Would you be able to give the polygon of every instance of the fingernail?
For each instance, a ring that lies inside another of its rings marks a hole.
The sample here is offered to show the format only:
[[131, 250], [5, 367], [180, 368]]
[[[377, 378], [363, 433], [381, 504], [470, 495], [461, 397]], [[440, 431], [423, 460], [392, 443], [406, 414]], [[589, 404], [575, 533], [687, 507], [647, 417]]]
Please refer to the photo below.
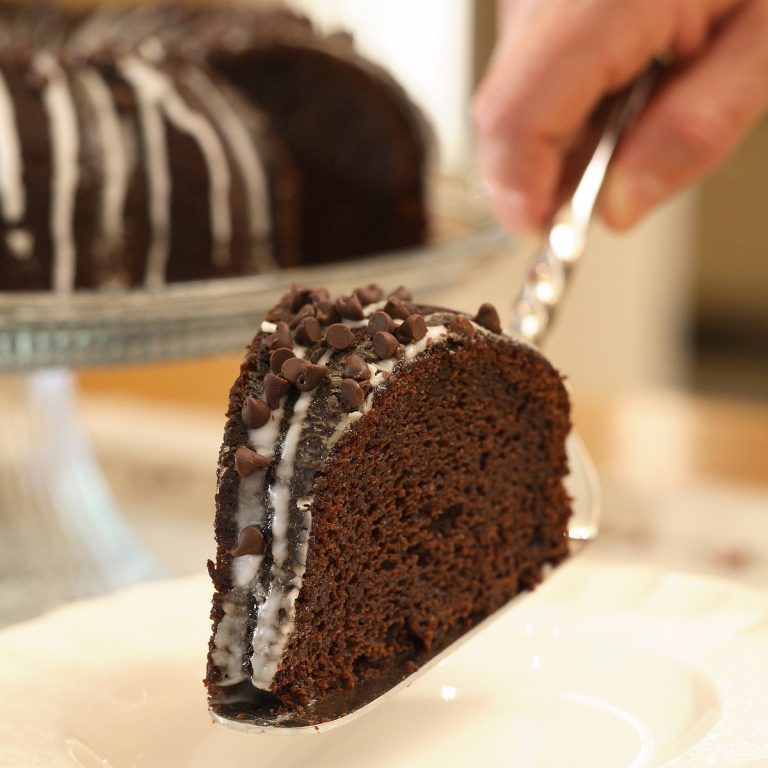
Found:
[[530, 195], [513, 188], [497, 187], [489, 183], [488, 187], [493, 205], [499, 217], [504, 225], [513, 231], [522, 234], [536, 230], [539, 226], [539, 222], [531, 202]]
[[647, 212], [666, 197], [666, 187], [660, 178], [654, 174], [646, 172], [630, 173], [616, 169], [607, 178], [601, 197], [600, 206], [603, 217], [610, 225], [622, 229], [628, 228], [636, 222]]

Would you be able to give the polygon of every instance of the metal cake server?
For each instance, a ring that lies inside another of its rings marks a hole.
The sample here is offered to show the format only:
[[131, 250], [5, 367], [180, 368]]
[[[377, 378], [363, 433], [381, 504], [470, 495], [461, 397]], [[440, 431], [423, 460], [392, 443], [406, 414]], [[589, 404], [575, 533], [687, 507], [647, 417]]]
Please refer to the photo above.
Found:
[[[520, 295], [513, 307], [511, 332], [534, 344], [538, 344], [549, 329], [554, 312], [564, 294], [570, 272], [585, 250], [594, 207], [608, 167], [622, 132], [643, 107], [650, 93], [656, 73], [655, 68], [643, 74], [626, 90], [612, 98], [601, 137], [570, 199], [555, 215], [545, 243], [536, 253], [532, 261]], [[401, 680], [383, 680], [335, 695], [332, 700], [307, 712], [274, 714], [268, 706], [247, 716], [229, 717], [224, 713], [210, 712], [213, 719], [230, 728], [251, 733], [267, 732], [288, 734], [303, 731], [323, 732], [352, 721], [395, 694], [438, 665], [443, 658], [498, 618], [526, 595], [521, 593], [472, 629], [455, 637], [436, 655], [420, 664], [418, 670]], [[597, 535], [600, 514], [599, 485], [589, 456], [576, 435], [572, 434], [568, 441], [568, 454], [571, 473], [566, 481], [575, 505], [568, 531], [572, 554]], [[550, 566], [542, 573], [545, 577], [554, 569]], [[239, 711], [238, 702], [233, 702], [233, 713]], [[323, 721], [315, 724], [317, 717]]]
[[611, 97], [603, 130], [596, 147], [584, 170], [572, 195], [559, 209], [554, 216], [544, 242], [532, 258], [520, 295], [512, 308], [510, 328], [514, 334], [538, 346], [550, 328], [555, 311], [564, 296], [573, 267], [585, 252], [595, 205], [610, 163], [623, 132], [645, 106], [659, 71], [659, 65], [654, 65], [641, 75], [626, 89]]

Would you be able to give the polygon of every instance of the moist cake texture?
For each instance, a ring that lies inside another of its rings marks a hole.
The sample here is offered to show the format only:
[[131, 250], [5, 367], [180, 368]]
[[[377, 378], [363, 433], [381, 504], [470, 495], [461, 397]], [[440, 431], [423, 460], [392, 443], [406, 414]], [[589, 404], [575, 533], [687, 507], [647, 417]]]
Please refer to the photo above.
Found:
[[570, 426], [568, 398], [559, 374], [537, 351], [502, 334], [496, 309], [484, 304], [474, 317], [415, 303], [403, 288], [387, 296], [376, 286], [365, 286], [333, 301], [325, 290], [295, 287], [269, 315], [249, 347], [231, 395], [220, 461], [216, 511], [217, 559], [208, 564], [215, 587], [206, 684], [213, 713], [245, 721], [265, 713], [301, 714], [305, 722], [319, 722], [348, 708], [357, 693], [381, 691], [401, 680], [522, 590], [536, 586], [544, 564], [556, 564], [567, 555], [566, 527], [571, 507], [562, 481], [567, 472], [565, 441]]

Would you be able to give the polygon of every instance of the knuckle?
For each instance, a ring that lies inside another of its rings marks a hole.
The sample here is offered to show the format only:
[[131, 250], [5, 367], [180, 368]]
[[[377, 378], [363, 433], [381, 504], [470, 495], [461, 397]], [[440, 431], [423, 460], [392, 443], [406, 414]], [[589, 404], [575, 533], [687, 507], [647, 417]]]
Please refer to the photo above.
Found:
[[481, 138], [494, 139], [509, 135], [516, 127], [516, 120], [509, 119], [511, 114], [520, 117], [520, 110], [518, 110], [510, 93], [501, 93], [495, 88], [484, 88], [478, 93], [473, 100], [471, 107], [471, 116], [473, 125], [476, 132]]
[[685, 148], [689, 161], [703, 169], [716, 165], [725, 155], [738, 136], [737, 121], [723, 111], [697, 109], [693, 111], [675, 113], [670, 119], [669, 130], [677, 145]]

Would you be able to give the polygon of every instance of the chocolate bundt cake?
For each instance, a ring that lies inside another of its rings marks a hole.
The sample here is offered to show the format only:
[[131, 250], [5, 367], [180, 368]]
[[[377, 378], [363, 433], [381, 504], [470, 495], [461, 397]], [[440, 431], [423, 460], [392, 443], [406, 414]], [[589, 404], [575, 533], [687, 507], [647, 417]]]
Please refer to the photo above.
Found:
[[279, 267], [330, 261], [422, 243], [426, 237], [425, 174], [427, 132], [419, 112], [391, 77], [359, 56], [348, 39], [317, 35], [307, 20], [283, 9], [168, 4], [130, 9], [71, 10], [55, 3], [0, 1], [0, 266], [0, 290], [53, 290], [60, 293], [104, 286], [159, 286], [166, 282], [253, 274]]
[[571, 507], [563, 485], [570, 404], [560, 376], [536, 350], [501, 333], [497, 311], [485, 304], [475, 317], [414, 303], [403, 288], [385, 298], [378, 286], [367, 286], [331, 302], [325, 290], [294, 288], [269, 315], [250, 345], [232, 391], [218, 471], [216, 518], [217, 559], [208, 564], [215, 588], [206, 682], [211, 710], [219, 717], [256, 722], [268, 712], [289, 724], [318, 722], [338, 716], [401, 680], [518, 593], [539, 583], [543, 565], [557, 563], [567, 555], [566, 526]]
[[138, 55], [76, 63], [47, 51], [5, 50], [0, 55], [0, 211], [0, 290], [53, 290], [62, 294], [73, 289], [115, 285], [145, 285], [152, 288], [169, 281], [249, 274], [266, 270], [276, 263], [297, 263], [296, 235], [271, 224], [291, 219], [297, 181], [286, 150], [253, 110], [222, 81], [193, 66], [156, 64]]

